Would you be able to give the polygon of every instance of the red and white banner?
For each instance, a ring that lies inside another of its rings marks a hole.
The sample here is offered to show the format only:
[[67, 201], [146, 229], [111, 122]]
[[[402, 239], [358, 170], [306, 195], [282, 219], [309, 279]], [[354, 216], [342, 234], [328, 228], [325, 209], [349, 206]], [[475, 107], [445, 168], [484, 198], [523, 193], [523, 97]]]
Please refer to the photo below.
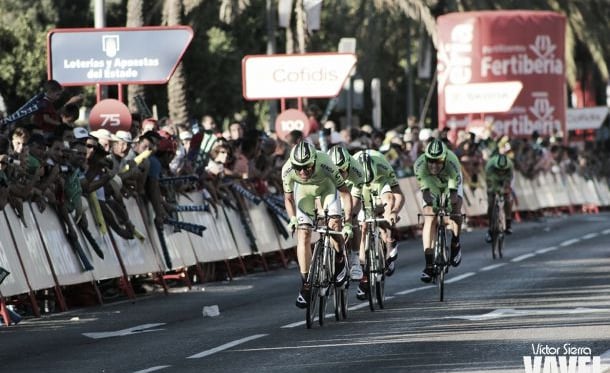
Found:
[[495, 133], [515, 137], [528, 137], [535, 131], [542, 135], [549, 135], [560, 132], [566, 133], [565, 25], [565, 17], [559, 13], [544, 11], [484, 11], [476, 12], [451, 13], [438, 18], [439, 41], [438, 56], [438, 94], [439, 128], [465, 129], [469, 122], [476, 119], [492, 124]]

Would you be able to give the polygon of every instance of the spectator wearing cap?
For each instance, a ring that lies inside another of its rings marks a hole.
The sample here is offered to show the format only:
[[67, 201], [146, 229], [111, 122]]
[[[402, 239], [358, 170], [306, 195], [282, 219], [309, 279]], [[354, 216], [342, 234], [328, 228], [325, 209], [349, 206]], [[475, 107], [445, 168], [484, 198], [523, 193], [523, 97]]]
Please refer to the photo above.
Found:
[[152, 118], [147, 118], [142, 121], [140, 135], [147, 133], [145, 132], [153, 131], [155, 132], [159, 130], [158, 123], [156, 119]]
[[90, 132], [90, 135], [95, 137], [96, 139], [97, 137], [98, 142], [106, 152], [110, 152], [111, 146], [112, 148], [112, 143], [116, 141], [116, 139], [115, 135], [110, 132], [109, 130], [102, 128], [97, 130]]
[[129, 152], [131, 146], [133, 142], [132, 137], [130, 132], [122, 130], [120, 130], [115, 133], [115, 137], [116, 141], [113, 143], [111, 150], [111, 155], [119, 164], [119, 169], [123, 169], [127, 161], [125, 158]]

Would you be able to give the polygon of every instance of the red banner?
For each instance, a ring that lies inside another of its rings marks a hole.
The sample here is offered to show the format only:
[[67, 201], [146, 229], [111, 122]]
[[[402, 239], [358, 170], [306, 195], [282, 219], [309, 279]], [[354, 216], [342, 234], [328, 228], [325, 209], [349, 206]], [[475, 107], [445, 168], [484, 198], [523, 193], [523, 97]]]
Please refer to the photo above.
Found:
[[472, 120], [482, 120], [491, 126], [496, 135], [507, 135], [511, 137], [528, 137], [535, 131], [544, 136], [561, 133], [566, 134], [565, 25], [565, 17], [558, 13], [543, 11], [483, 11], [477, 12], [451, 13], [438, 18], [439, 41], [438, 56], [438, 104], [440, 128], [465, 129]]

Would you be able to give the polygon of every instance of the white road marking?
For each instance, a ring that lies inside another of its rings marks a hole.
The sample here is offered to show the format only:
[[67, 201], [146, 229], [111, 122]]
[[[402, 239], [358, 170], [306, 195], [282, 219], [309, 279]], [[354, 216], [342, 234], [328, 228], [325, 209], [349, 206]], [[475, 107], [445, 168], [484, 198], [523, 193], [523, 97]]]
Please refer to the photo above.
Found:
[[280, 327], [281, 328], [292, 328], [300, 326], [305, 324], [305, 321], [300, 321], [298, 322], [297, 322], [285, 325]]
[[527, 254], [525, 254], [512, 259], [511, 262], [519, 262], [524, 260], [535, 256], [537, 254], [531, 253]]
[[603, 372], [607, 372], [607, 371], [610, 367], [610, 350], [608, 350], [606, 351], [600, 355], [599, 354], [600, 358], [601, 371]]
[[576, 239], [571, 239], [563, 242], [558, 245], [561, 247], [563, 247], [571, 245], [580, 241], [580, 238], [574, 238]]
[[484, 267], [479, 270], [481, 271], [487, 271], [499, 268], [506, 265], [508, 263], [497, 263], [499, 264], [495, 264]]
[[587, 234], [581, 237], [583, 239], [589, 239], [597, 237], [600, 234], [598, 233], [591, 233]]
[[610, 234], [610, 229], [605, 229], [605, 230], [600, 233], [606, 235], [609, 234]]
[[154, 323], [152, 324], [145, 324], [129, 328], [116, 331], [108, 332], [101, 332], [83, 333], [84, 336], [95, 339], [109, 338], [114, 337], [118, 337], [149, 332], [164, 330], [165, 329], [150, 329], [160, 326], [165, 325], [165, 323]]
[[538, 254], [542, 254], [557, 250], [559, 248], [556, 246], [552, 246], [554, 247], [551, 247], [540, 249], [534, 252]]
[[208, 356], [218, 352], [220, 352], [236, 346], [243, 343], [263, 337], [269, 334], [257, 334], [230, 342], [222, 345], [199, 353], [186, 358], [193, 359], [200, 358]]
[[147, 373], [156, 371], [170, 367], [172, 367], [169, 365], [162, 365], [164, 366], [160, 366], [152, 367], [147, 369], [141, 370], [134, 372], [135, 373]]
[[446, 284], [453, 283], [460, 281], [467, 278], [475, 275], [477, 273], [473, 272], [467, 272], [469, 273], [465, 273], [456, 277], [451, 278], [445, 281]]
[[395, 295], [403, 295], [415, 292], [422, 290], [433, 288], [436, 287], [433, 285], [426, 285], [428, 286], [424, 286], [410, 289], [405, 290], [395, 293]]
[[485, 314], [477, 315], [451, 316], [447, 316], [444, 318], [449, 319], [453, 318], [462, 319], [473, 321], [485, 321], [493, 319], [509, 317], [537, 316], [560, 315], [576, 314], [597, 313], [606, 313], [610, 312], [610, 309], [600, 309], [586, 308], [578, 307], [580, 308], [568, 309], [518, 309], [520, 310], [512, 309], [497, 309], [491, 312]]

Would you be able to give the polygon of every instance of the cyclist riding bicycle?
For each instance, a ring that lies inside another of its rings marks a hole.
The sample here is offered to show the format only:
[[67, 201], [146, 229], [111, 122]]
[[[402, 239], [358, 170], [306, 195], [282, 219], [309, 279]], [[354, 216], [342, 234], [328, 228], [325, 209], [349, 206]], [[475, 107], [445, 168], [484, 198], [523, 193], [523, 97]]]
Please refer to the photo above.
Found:
[[450, 223], [452, 233], [450, 262], [453, 267], [458, 266], [461, 261], [460, 239], [461, 227], [461, 209], [463, 197], [461, 166], [458, 158], [443, 142], [434, 138], [426, 147], [425, 153], [419, 156], [414, 165], [414, 171], [423, 195], [423, 202], [424, 223], [422, 237], [425, 260], [425, 266], [420, 278], [424, 282], [431, 282], [434, 273], [433, 268], [434, 254], [433, 239], [436, 228], [436, 220], [433, 216], [437, 208], [437, 197], [444, 193], [449, 191], [450, 209], [451, 214]]
[[[506, 227], [504, 231], [507, 234], [512, 234], [512, 202], [511, 198], [512, 192], [512, 185], [514, 174], [514, 167], [512, 161], [504, 154], [496, 154], [487, 161], [485, 168], [488, 200], [488, 209], [487, 214], [489, 222], [491, 228], [492, 210], [494, 205], [496, 193], [504, 195], [504, 208], [506, 219]], [[484, 240], [489, 243], [492, 239], [489, 229]]]
[[[356, 235], [358, 229], [357, 222], [357, 215], [360, 209], [362, 194], [362, 187], [364, 183], [364, 171], [361, 166], [350, 154], [346, 148], [340, 145], [334, 145], [328, 152], [331, 159], [338, 169], [341, 175], [345, 180], [347, 186], [350, 190], [352, 203], [352, 218], [350, 221], [354, 227], [354, 234]], [[351, 266], [350, 271], [352, 280], [361, 280], [363, 273], [359, 258], [359, 246], [356, 239], [349, 242], [351, 252], [350, 259]]]
[[[385, 158], [383, 154], [375, 150], [368, 149], [357, 152], [354, 157], [360, 164], [364, 172], [364, 184], [362, 188], [362, 198], [366, 212], [374, 216], [381, 216], [387, 221], [380, 224], [382, 239], [386, 245], [386, 276], [391, 276], [395, 270], [395, 262], [398, 256], [397, 235], [393, 225], [399, 221], [398, 213], [402, 209], [405, 200], [393, 168]], [[368, 288], [366, 276], [363, 276], [357, 290], [358, 299], [363, 300], [367, 298], [366, 292]], [[365, 263], [365, 248], [364, 235], [360, 235], [360, 241], [359, 259], [361, 265]], [[365, 211], [361, 210], [358, 215], [359, 221], [365, 222]], [[364, 222], [361, 226], [360, 232], [364, 231]], [[374, 200], [374, 206], [370, 205], [370, 200]]]
[[[317, 150], [311, 143], [302, 141], [295, 145], [291, 151], [289, 159], [282, 168], [282, 178], [284, 193], [285, 205], [290, 221], [288, 226], [291, 231], [297, 230], [297, 257], [302, 281], [302, 285], [295, 304], [300, 308], [306, 308], [311, 288], [307, 281], [307, 277], [311, 261], [311, 237], [316, 207], [316, 198], [320, 198], [323, 209], [328, 209], [329, 221], [328, 225], [333, 230], [342, 232], [344, 237], [352, 237], [351, 212], [351, 196], [343, 178], [336, 167], [326, 153]], [[347, 279], [347, 264], [344, 260], [343, 255], [337, 255], [335, 282], [339, 285]], [[336, 250], [342, 254], [342, 239], [332, 238]], [[342, 205], [346, 218], [346, 223], [342, 226], [341, 221]]]

